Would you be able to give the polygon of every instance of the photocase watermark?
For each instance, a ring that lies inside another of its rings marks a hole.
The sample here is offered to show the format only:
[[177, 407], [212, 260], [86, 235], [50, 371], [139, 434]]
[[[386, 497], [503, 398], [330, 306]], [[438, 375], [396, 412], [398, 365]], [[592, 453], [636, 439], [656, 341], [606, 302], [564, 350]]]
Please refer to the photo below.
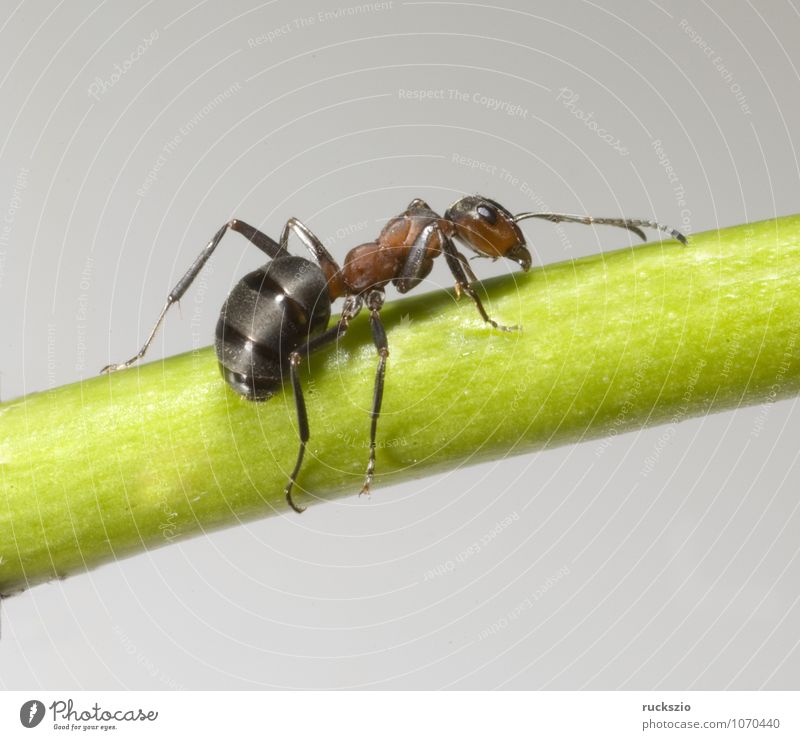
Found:
[[142, 666], [151, 677], [156, 679], [170, 689], [177, 690], [185, 690], [184, 686], [163, 673], [148, 656], [144, 654], [130, 638], [125, 631], [120, 625], [115, 625], [113, 631], [119, 640], [126, 654], [133, 657], [137, 663]]
[[646, 457], [640, 475], [645, 478], [653, 471], [663, 451], [675, 435], [675, 426], [686, 418], [693, 400], [694, 391], [702, 371], [707, 363], [705, 359], [700, 359], [695, 365], [687, 380], [687, 385], [681, 397], [682, 404], [675, 410], [668, 425], [664, 430], [654, 445], [653, 452]]
[[91, 288], [94, 268], [94, 261], [93, 257], [87, 257], [79, 279], [79, 291], [75, 316], [76, 326], [76, 349], [75, 370], [81, 373], [85, 368], [87, 345], [86, 341], [89, 301], [89, 292]]
[[251, 49], [256, 48], [264, 44], [270, 44], [289, 35], [295, 31], [304, 29], [323, 24], [370, 14], [388, 11], [394, 9], [394, 0], [379, 0], [379, 1], [349, 6], [342, 6], [327, 10], [320, 10], [315, 14], [299, 16], [281, 25], [268, 30], [258, 35], [247, 39], [247, 46]]
[[193, 284], [194, 291], [192, 315], [190, 321], [190, 330], [192, 341], [192, 353], [195, 357], [199, 355], [201, 347], [205, 345], [206, 341], [205, 332], [201, 332], [202, 324], [203, 308], [210, 278], [213, 278], [213, 267], [207, 263], [204, 268], [198, 275]]
[[747, 98], [740, 85], [735, 79], [732, 71], [728, 69], [721, 55], [717, 55], [715, 51], [699, 33], [689, 25], [687, 19], [681, 18], [679, 25], [690, 40], [710, 61], [722, 79], [727, 85], [730, 92], [734, 97], [742, 113], [748, 116], [752, 114]]
[[56, 380], [56, 346], [57, 324], [48, 322], [47, 329], [46, 361], [47, 377], [47, 384], [48, 390], [52, 398], [55, 394]]
[[[544, 199], [527, 181], [515, 175], [506, 168], [501, 168], [498, 176], [501, 181], [515, 188], [528, 200], [535, 205], [537, 211], [547, 212], [551, 211]], [[566, 248], [572, 248], [568, 241], [564, 244]], [[561, 226], [556, 226], [557, 230], [562, 231]]]
[[145, 197], [152, 186], [157, 182], [160, 172], [166, 165], [170, 158], [190, 134], [208, 115], [234, 95], [243, 89], [241, 83], [237, 81], [210, 100], [181, 125], [176, 133], [165, 143], [156, 159], [136, 193], [140, 197]]
[[648, 371], [653, 362], [652, 357], [646, 356], [642, 362], [638, 364], [629, 389], [629, 395], [613, 419], [604, 439], [595, 447], [595, 455], [599, 458], [612, 443], [612, 439], [625, 429], [629, 416], [634, 409], [638, 398], [645, 384]]
[[520, 518], [518, 513], [514, 511], [499, 521], [489, 530], [467, 547], [461, 550], [456, 556], [441, 563], [425, 572], [424, 581], [431, 581], [438, 577], [451, 573], [460, 565], [479, 553], [500, 534]]
[[329, 246], [346, 239], [351, 241], [355, 241], [353, 237], [369, 228], [369, 222], [366, 220], [362, 220], [355, 223], [348, 224], [341, 227], [337, 227], [333, 233], [329, 234], [322, 240], [324, 244]]
[[526, 119], [529, 117], [528, 109], [519, 104], [484, 94], [481, 92], [469, 92], [452, 89], [448, 91], [452, 99], [465, 103], [470, 102], [486, 108], [494, 112], [501, 112], [511, 117], [515, 117]]
[[[132, 722], [153, 721], [157, 720], [159, 713], [153, 710], [146, 711], [139, 706], [135, 709], [107, 710], [101, 707], [97, 702], [88, 709], [77, 709], [72, 699], [55, 701], [47, 708], [52, 711], [53, 729], [72, 731], [116, 730], [118, 726], [108, 723], [115, 722]], [[98, 724], [81, 724], [91, 722]]]
[[468, 103], [484, 107], [494, 112], [501, 112], [511, 117], [517, 117], [526, 120], [529, 116], [528, 109], [517, 103], [487, 95], [479, 91], [468, 91], [450, 88], [420, 89], [399, 88], [398, 93], [398, 99], [416, 102], [444, 100]]
[[767, 395], [767, 400], [760, 406], [761, 410], [754, 424], [753, 430], [751, 432], [751, 437], [757, 438], [763, 429], [768, 415], [771, 408], [779, 397], [784, 384], [784, 380], [795, 358], [795, 348], [797, 344], [797, 332], [792, 332], [789, 336], [776, 373], [775, 380], [771, 386]]
[[28, 168], [23, 167], [18, 170], [11, 196], [0, 223], [0, 288], [4, 281], [7, 256], [16, 216], [22, 204], [22, 194], [29, 184], [29, 172]]
[[[552, 212], [543, 198], [526, 180], [517, 176], [506, 168], [466, 155], [454, 151], [451, 155], [451, 163], [476, 171], [483, 172], [499, 179], [503, 183], [516, 189], [535, 206], [535, 210], [543, 212]], [[572, 245], [566, 233], [561, 225], [553, 223], [554, 228], [565, 251], [572, 249]]]
[[20, 721], [23, 726], [27, 728], [32, 728], [38, 726], [45, 716], [45, 706], [41, 701], [33, 699], [26, 702], [20, 707]]
[[480, 632], [477, 639], [482, 640], [495, 635], [502, 631], [515, 621], [526, 611], [534, 607], [535, 603], [539, 601], [552, 589], [567, 576], [571, 573], [569, 566], [565, 564], [557, 571], [545, 579], [532, 594], [521, 601], [505, 615], [491, 624]]
[[[365, 437], [356, 436], [347, 432], [337, 432], [336, 436], [341, 442], [348, 447], [353, 448], [369, 449], [370, 445], [369, 439]], [[376, 439], [376, 449], [388, 449], [408, 446], [409, 443], [405, 437], [396, 437], [388, 439]]]
[[733, 367], [737, 355], [741, 349], [744, 337], [743, 328], [743, 320], [740, 318], [729, 331], [727, 328], [725, 334], [727, 345], [727, 350], [724, 358], [720, 366], [720, 374], [722, 378], [728, 378]]
[[159, 529], [164, 539], [170, 541], [178, 535], [177, 525], [178, 514], [170, 504], [165, 494], [159, 501], [159, 509], [165, 518], [159, 524]]
[[528, 398], [529, 392], [529, 385], [521, 379], [518, 379], [514, 387], [514, 394], [507, 408], [508, 414], [512, 415], [517, 413], [520, 404], [523, 400]]
[[664, 170], [667, 177], [668, 181], [673, 187], [673, 193], [680, 211], [680, 218], [681, 220], [679, 228], [684, 235], [688, 235], [692, 233], [691, 223], [692, 211], [688, 208], [685, 188], [681, 182], [677, 172], [664, 148], [661, 139], [655, 139], [651, 144], [660, 164]]
[[592, 131], [622, 157], [627, 157], [629, 153], [629, 149], [623, 145], [620, 139], [605, 128], [600, 126], [594, 118], [594, 111], [586, 112], [577, 106], [580, 96], [571, 89], [566, 87], [559, 88], [556, 100], [561, 102], [564, 106], [567, 109], [591, 131]]
[[490, 175], [495, 176], [498, 170], [498, 166], [469, 156], [454, 152], [451, 155], [451, 162], [463, 167], [480, 172], [484, 172]]
[[97, 75], [89, 86], [87, 92], [88, 96], [93, 98], [99, 101], [101, 96], [116, 85], [145, 54], [152, 46], [159, 37], [159, 33], [158, 29], [154, 29], [148, 36], [144, 38], [130, 54], [120, 63], [115, 64], [112, 71], [105, 79]]

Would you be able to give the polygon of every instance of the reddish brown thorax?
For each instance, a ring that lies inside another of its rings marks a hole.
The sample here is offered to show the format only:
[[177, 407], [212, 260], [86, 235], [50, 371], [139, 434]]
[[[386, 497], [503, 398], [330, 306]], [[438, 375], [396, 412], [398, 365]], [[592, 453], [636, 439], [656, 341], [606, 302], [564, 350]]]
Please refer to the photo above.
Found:
[[340, 272], [332, 272], [330, 265], [325, 268], [331, 300], [346, 295], [360, 295], [375, 289], [381, 290], [391, 281], [402, 294], [413, 288], [431, 272], [435, 258], [442, 254], [447, 242], [455, 237], [481, 256], [492, 258], [507, 257], [516, 261], [526, 270], [531, 262], [522, 233], [511, 214], [496, 202], [481, 196], [466, 196], [450, 206], [443, 217], [434, 212], [423, 200], [415, 199], [403, 213], [388, 222], [376, 240], [354, 247], [346, 256]]
[[371, 289], [383, 287], [393, 279], [401, 265], [407, 250], [402, 247], [385, 247], [376, 241], [360, 245], [352, 249], [346, 256], [342, 270], [343, 281], [349, 294], [359, 294]]
[[[453, 234], [453, 226], [423, 204], [407, 210], [387, 223], [377, 240], [356, 246], [347, 254], [341, 272], [341, 278], [347, 294], [359, 294], [372, 289], [384, 287], [398, 276], [412, 249], [427, 227], [430, 231], [426, 236], [426, 247], [421, 277], [427, 276], [433, 266], [433, 259], [441, 254], [441, 234]], [[430, 229], [431, 224], [436, 224], [436, 228]]]

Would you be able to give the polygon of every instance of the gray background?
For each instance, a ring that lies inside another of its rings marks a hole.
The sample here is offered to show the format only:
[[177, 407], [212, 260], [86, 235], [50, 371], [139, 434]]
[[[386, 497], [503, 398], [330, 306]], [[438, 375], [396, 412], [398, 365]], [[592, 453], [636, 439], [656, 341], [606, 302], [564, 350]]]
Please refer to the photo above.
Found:
[[[290, 214], [305, 219], [340, 258], [418, 195], [440, 209], [464, 193], [482, 192], [518, 211], [540, 208], [605, 215], [652, 216], [694, 232], [798, 211], [799, 10], [792, 3], [696, 2], [528, 3], [384, 2], [380, 8], [317, 2], [34, 3], [6, 4], [0, 22], [0, 207], [12, 226], [0, 248], [1, 392], [4, 399], [78, 380], [130, 355], [150, 327], [167, 292], [216, 228], [234, 214], [276, 234]], [[261, 520], [125, 560], [12, 598], [1, 605], [0, 684], [6, 688], [231, 688], [302, 687], [423, 688], [799, 688], [800, 584], [796, 401], [785, 401], [447, 473], [311, 508], [306, 514]], [[234, 236], [214, 258], [203, 293], [190, 292], [153, 347], [152, 359], [210, 343], [219, 305], [237, 277], [259, 262], [259, 253]], [[525, 222], [537, 262], [558, 261], [629, 243], [622, 233], [571, 227], [564, 241], [551, 225]], [[614, 147], [574, 114], [584, 111], [619, 144]], [[401, 90], [443, 90], [442, 99], [410, 100]], [[678, 180], [671, 183], [653, 141], [660, 139]], [[111, 77], [149, 36], [151, 43], [118, 79]], [[427, 282], [427, 290], [451, 283], [443, 263]], [[480, 263], [480, 276], [502, 273], [509, 265]], [[485, 163], [484, 171], [459, 163], [457, 155]], [[482, 96], [508, 104], [493, 111]]]

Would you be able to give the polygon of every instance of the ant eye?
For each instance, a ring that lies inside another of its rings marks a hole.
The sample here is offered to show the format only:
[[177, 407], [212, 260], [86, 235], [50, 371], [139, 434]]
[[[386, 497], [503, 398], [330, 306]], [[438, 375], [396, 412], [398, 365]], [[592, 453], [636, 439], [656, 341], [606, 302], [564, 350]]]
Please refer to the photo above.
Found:
[[479, 204], [476, 209], [477, 212], [482, 219], [492, 225], [496, 224], [497, 218], [497, 211], [492, 206], [485, 204]]

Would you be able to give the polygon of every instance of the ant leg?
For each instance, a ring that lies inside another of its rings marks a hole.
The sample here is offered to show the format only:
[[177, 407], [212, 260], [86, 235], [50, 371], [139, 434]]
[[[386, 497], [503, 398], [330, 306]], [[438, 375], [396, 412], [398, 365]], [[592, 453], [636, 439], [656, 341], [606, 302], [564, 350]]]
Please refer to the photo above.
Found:
[[384, 327], [380, 318], [380, 310], [384, 301], [384, 292], [380, 290], [373, 290], [367, 295], [366, 304], [370, 311], [370, 322], [373, 340], [379, 356], [378, 364], [375, 377], [373, 403], [371, 414], [370, 449], [369, 458], [365, 480], [359, 495], [369, 494], [372, 481], [374, 476], [376, 453], [376, 440], [377, 424], [381, 409], [383, 393], [386, 364], [389, 353], [387, 339]]
[[598, 224], [615, 226], [629, 230], [638, 236], [644, 241], [648, 241], [640, 227], [649, 228], [662, 231], [667, 233], [686, 247], [688, 243], [686, 236], [671, 227], [650, 220], [638, 219], [614, 218], [605, 218], [555, 213], [537, 213], [527, 212], [514, 215], [514, 221], [517, 222], [529, 218], [540, 218], [548, 220], [554, 223], [567, 222], [588, 225]]
[[235, 231], [245, 236], [248, 240], [271, 258], [275, 258], [285, 253], [281, 246], [268, 236], [255, 228], [237, 219], [233, 219], [219, 229], [169, 294], [165, 304], [157, 320], [144, 344], [136, 355], [123, 363], [106, 365], [99, 373], [103, 374], [110, 373], [129, 367], [143, 357], [154, 338], [170, 307], [183, 296], [209, 259], [228, 229]]
[[306, 225], [295, 217], [290, 217], [284, 226], [280, 238], [280, 245], [282, 249], [287, 250], [290, 231], [294, 232], [316, 259], [328, 279], [334, 274], [338, 273], [340, 269], [338, 264], [319, 239]]
[[295, 217], [291, 217], [284, 226], [281, 236], [281, 248], [287, 249], [290, 232], [294, 232], [316, 259], [326, 278], [330, 295], [333, 300], [346, 294], [346, 289], [342, 279], [340, 267], [336, 261], [324, 246], [319, 238], [304, 224]]
[[406, 212], [400, 217], [422, 224], [422, 228], [418, 232], [392, 282], [399, 292], [405, 293], [413, 289], [425, 278], [430, 274], [433, 266], [433, 260], [440, 254], [442, 243], [446, 238], [441, 225], [443, 219], [431, 209], [425, 201], [420, 198], [416, 198], [409, 203]]
[[[306, 407], [297, 368], [301, 361], [301, 354], [295, 351], [290, 356], [290, 373], [295, 401], [300, 443], [296, 463], [284, 491], [286, 501], [291, 508], [298, 513], [302, 513], [308, 507], [301, 507], [294, 502], [291, 493], [292, 488], [297, 477], [302, 463], [307, 443], [310, 437]], [[334, 337], [338, 336], [338, 332], [334, 332]], [[338, 326], [333, 328], [338, 331]]]
[[290, 374], [295, 402], [300, 440], [296, 463], [284, 490], [285, 497], [289, 506], [299, 514], [307, 509], [296, 504], [292, 497], [292, 489], [295, 483], [301, 467], [310, 434], [308, 419], [298, 368], [303, 358], [325, 345], [337, 340], [347, 331], [350, 322], [360, 311], [362, 302], [360, 297], [348, 297], [339, 320], [336, 325], [328, 329], [321, 334], [309, 340], [303, 348], [296, 350], [290, 354], [289, 361]]
[[422, 230], [411, 247], [403, 264], [392, 282], [400, 293], [406, 293], [418, 285], [430, 272], [433, 266], [433, 258], [439, 253], [432, 253], [429, 249], [430, 242], [435, 234], [440, 234], [440, 239], [443, 238], [437, 224], [431, 223]]
[[507, 332], [520, 330], [517, 326], [506, 326], [499, 324], [487, 314], [479, 297], [472, 286], [472, 282], [476, 282], [474, 274], [470, 268], [465, 257], [458, 251], [449, 237], [444, 237], [442, 247], [443, 252], [451, 272], [456, 280], [456, 295], [460, 296], [463, 292], [471, 298], [483, 320], [495, 328]]
[[337, 339], [345, 333], [347, 325], [343, 318], [337, 325], [327, 330], [320, 335], [309, 341], [303, 349], [292, 352], [289, 359], [290, 374], [295, 402], [300, 442], [295, 466], [284, 490], [286, 500], [290, 507], [299, 514], [307, 509], [298, 505], [294, 502], [291, 492], [300, 470], [303, 460], [307, 443], [310, 437], [307, 412], [298, 370], [303, 357], [322, 346]]

